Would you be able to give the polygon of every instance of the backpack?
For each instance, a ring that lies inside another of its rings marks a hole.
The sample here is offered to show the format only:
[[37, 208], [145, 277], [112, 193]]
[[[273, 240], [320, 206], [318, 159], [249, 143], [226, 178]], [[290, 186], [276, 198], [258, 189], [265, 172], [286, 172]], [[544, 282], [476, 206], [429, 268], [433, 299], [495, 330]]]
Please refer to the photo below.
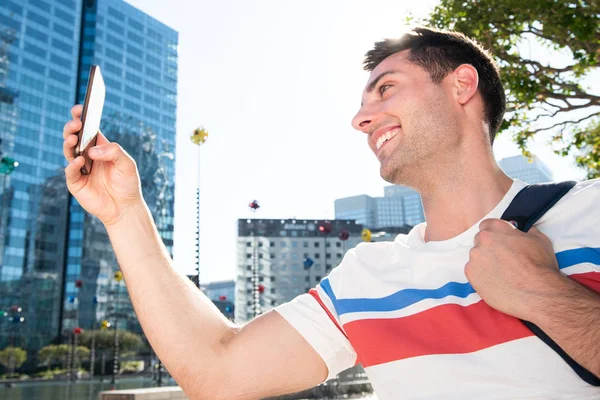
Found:
[[[565, 181], [565, 182], [529, 185], [524, 188], [517, 194], [503, 214], [501, 219], [508, 221], [515, 221], [519, 230], [526, 232], [551, 208], [570, 190], [575, 186], [576, 182], [572, 181]], [[574, 371], [579, 377], [592, 386], [600, 386], [600, 379], [569, 356], [564, 350], [536, 325], [528, 321], [521, 320], [533, 333], [557, 353]]]

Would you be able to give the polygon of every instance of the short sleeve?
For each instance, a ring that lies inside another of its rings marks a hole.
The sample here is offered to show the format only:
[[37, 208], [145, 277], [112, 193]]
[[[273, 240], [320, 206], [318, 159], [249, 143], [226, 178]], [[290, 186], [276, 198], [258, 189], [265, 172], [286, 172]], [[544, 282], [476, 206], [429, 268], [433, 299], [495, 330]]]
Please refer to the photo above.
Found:
[[329, 371], [326, 380], [333, 378], [339, 373], [355, 365], [357, 356], [339, 324], [335, 315], [324, 302], [320, 300], [317, 289], [312, 289], [309, 293], [300, 295], [293, 300], [279, 306], [274, 309], [299, 332], [316, 351], [327, 365]]

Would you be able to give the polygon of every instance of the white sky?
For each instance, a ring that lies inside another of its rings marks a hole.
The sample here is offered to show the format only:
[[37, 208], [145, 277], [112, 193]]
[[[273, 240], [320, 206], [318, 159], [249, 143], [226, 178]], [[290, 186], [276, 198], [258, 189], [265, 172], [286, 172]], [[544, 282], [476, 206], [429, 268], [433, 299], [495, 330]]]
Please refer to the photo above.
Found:
[[[202, 124], [209, 132], [208, 142], [201, 147], [201, 282], [231, 279], [235, 277], [237, 220], [251, 215], [247, 203], [256, 198], [262, 207], [255, 215], [260, 218], [333, 218], [335, 198], [361, 194], [381, 196], [386, 183], [379, 176], [378, 162], [367, 146], [365, 135], [352, 129], [350, 121], [360, 103], [360, 95], [368, 75], [362, 69], [362, 58], [373, 42], [386, 37], [399, 37], [408, 6], [416, 2], [403, 0], [336, 1], [246, 0], [196, 1], [170, 0], [167, 7], [163, 0], [126, 0], [132, 5], [179, 31], [179, 64], [174, 255], [177, 268], [187, 273], [193, 273], [195, 245], [195, 190], [198, 182], [197, 149], [189, 140], [190, 131]], [[571, 160], [557, 158], [541, 140], [532, 150], [553, 169], [556, 180], [581, 178], [582, 174], [571, 166]], [[507, 134], [496, 140], [495, 153], [498, 159], [519, 153]], [[411, 9], [417, 15], [422, 15], [432, 8], [436, 1], [423, 0]]]

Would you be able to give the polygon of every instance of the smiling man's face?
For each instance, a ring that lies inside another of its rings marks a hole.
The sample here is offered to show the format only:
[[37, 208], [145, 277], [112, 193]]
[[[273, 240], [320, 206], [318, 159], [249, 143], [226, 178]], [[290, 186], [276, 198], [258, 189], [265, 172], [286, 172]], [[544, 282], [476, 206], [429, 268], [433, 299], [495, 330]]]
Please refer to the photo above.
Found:
[[442, 153], [452, 151], [459, 143], [457, 111], [450, 95], [452, 85], [447, 76], [440, 84], [434, 83], [426, 70], [408, 60], [409, 49], [390, 56], [384, 60], [372, 71], [362, 96], [362, 106], [351, 122], [354, 128], [367, 134], [369, 145], [381, 164], [380, 172], [383, 179], [394, 184], [411, 183], [419, 174], [419, 169], [431, 166]]

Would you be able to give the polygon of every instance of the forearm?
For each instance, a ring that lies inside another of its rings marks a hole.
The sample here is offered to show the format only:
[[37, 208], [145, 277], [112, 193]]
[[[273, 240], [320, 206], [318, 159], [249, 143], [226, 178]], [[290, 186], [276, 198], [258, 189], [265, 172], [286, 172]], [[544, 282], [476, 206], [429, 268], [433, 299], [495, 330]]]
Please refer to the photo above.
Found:
[[185, 277], [174, 269], [172, 261], [157, 231], [148, 209], [145, 204], [129, 212], [117, 223], [106, 227], [125, 280], [136, 314], [150, 343], [172, 375], [184, 389], [199, 390], [195, 385], [207, 385], [209, 374], [213, 376], [219, 364], [224, 344], [235, 330], [234, 325], [225, 318], [212, 302]]
[[551, 278], [548, 283], [552, 288], [554, 295], [539, 299], [532, 308], [530, 321], [536, 324], [570, 356], [582, 366], [600, 378], [600, 295], [572, 280], [563, 276]]

